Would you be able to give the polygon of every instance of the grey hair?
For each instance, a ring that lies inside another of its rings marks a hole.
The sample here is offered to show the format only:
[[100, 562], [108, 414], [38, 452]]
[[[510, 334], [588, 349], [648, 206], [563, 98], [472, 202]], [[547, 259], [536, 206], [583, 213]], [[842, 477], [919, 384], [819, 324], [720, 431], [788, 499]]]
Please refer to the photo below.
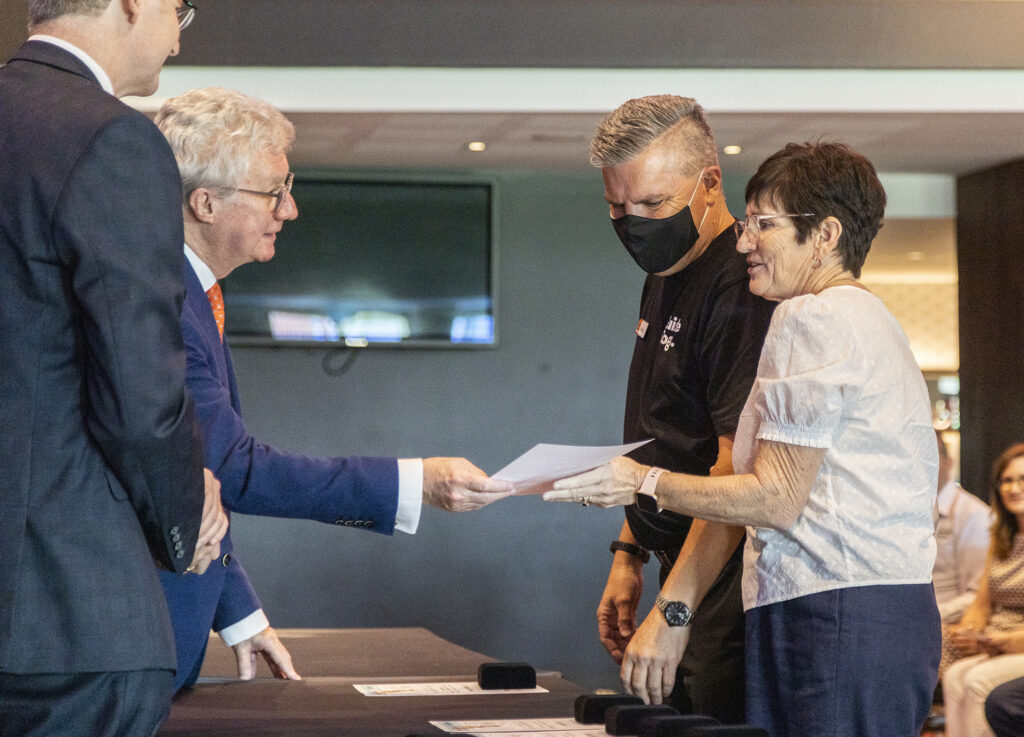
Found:
[[681, 156], [684, 170], [689, 173], [718, 164], [717, 149], [713, 132], [707, 122], [703, 108], [692, 98], [664, 94], [630, 99], [605, 118], [599, 125], [591, 143], [591, 163], [597, 167], [608, 167], [633, 159], [648, 149], [656, 142], [669, 144]]
[[170, 144], [178, 164], [183, 184], [183, 201], [198, 187], [211, 188], [225, 194], [235, 188], [246, 179], [256, 157], [264, 153], [279, 154], [289, 151], [295, 139], [294, 126], [281, 112], [266, 102], [233, 90], [212, 87], [192, 90], [166, 101], [156, 115], [155, 122]]
[[101, 14], [110, 4], [111, 0], [29, 0], [28, 8], [29, 12], [28, 24], [30, 29], [43, 23], [65, 15], [78, 15], [93, 16]]

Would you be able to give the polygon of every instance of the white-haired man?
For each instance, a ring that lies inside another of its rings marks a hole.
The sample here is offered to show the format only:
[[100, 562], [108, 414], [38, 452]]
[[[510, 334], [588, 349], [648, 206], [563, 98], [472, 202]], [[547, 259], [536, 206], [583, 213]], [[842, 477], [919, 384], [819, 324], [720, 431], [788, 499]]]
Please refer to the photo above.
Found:
[[[269, 261], [274, 255], [276, 236], [286, 222], [298, 216], [287, 155], [295, 136], [292, 124], [271, 105], [231, 90], [213, 88], [194, 90], [166, 101], [155, 120], [171, 144], [181, 170], [186, 253], [184, 306], [181, 323], [188, 356], [187, 384], [195, 400], [207, 462], [221, 480], [224, 503], [227, 509], [251, 514], [309, 519], [383, 533], [416, 532], [423, 503], [451, 511], [473, 510], [511, 494], [509, 483], [493, 480], [463, 458], [406, 459], [351, 457], [321, 459], [281, 452], [254, 439], [243, 424], [230, 352], [223, 338], [224, 306], [218, 282], [244, 263]], [[198, 674], [211, 625], [236, 652], [240, 677], [252, 678], [256, 653], [262, 653], [277, 677], [298, 678], [287, 652], [276, 638], [236, 556], [227, 555], [203, 577], [162, 577], [174, 624], [179, 661], [178, 688], [193, 683]], [[225, 552], [231, 550], [230, 535], [224, 541]]]

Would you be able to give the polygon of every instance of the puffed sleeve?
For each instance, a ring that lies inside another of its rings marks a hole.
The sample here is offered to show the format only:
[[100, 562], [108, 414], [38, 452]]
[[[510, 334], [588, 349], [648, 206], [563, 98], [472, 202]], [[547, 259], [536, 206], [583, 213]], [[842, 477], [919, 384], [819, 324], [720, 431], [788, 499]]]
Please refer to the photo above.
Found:
[[855, 335], [845, 316], [825, 299], [813, 294], [786, 300], [776, 310], [763, 349], [755, 389], [754, 410], [761, 420], [756, 438], [816, 448], [830, 448], [844, 410], [861, 387], [863, 372], [863, 352], [858, 348]]

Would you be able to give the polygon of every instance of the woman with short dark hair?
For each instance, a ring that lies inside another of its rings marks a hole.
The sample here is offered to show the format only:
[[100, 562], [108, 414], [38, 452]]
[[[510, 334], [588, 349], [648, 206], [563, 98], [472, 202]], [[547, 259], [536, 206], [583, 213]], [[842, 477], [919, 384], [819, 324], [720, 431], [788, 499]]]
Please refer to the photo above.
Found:
[[[856, 280], [884, 214], [885, 192], [870, 161], [840, 143], [790, 144], [764, 162], [748, 184], [746, 219], [737, 223], [739, 251], [746, 254], [751, 292], [778, 302], [762, 352], [757, 377], [737, 427], [733, 457], [735, 476], [706, 477], [669, 473], [621, 458], [599, 469], [558, 483], [544, 498], [607, 506], [636, 503], [730, 525], [746, 525], [743, 590], [746, 623], [747, 720], [776, 737], [886, 737], [918, 735], [929, 710], [940, 653], [940, 623], [930, 576], [935, 555], [933, 517], [938, 459], [927, 389], [903, 331], [881, 301]], [[681, 554], [689, 600], [671, 603], [695, 610], [718, 570], [722, 551], [689, 539]], [[635, 693], [661, 677], [656, 658], [622, 674], [626, 687]]]

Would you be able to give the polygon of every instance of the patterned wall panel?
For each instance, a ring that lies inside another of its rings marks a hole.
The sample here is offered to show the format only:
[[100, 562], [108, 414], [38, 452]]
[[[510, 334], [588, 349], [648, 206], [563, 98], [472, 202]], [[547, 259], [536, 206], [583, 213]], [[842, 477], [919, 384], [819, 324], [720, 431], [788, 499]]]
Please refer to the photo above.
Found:
[[863, 282], [876, 295], [883, 300], [888, 308], [900, 322], [910, 342], [922, 371], [955, 372], [959, 369], [958, 301], [958, 286], [956, 282], [924, 283], [872, 282], [866, 273]]

